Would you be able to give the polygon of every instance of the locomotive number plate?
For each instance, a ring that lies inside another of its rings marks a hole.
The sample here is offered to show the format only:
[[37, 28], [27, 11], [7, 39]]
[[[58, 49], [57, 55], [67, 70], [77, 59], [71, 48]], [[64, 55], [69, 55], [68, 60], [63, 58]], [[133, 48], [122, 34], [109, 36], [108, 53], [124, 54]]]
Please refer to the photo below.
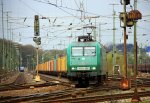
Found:
[[77, 70], [90, 70], [90, 67], [77, 67]]

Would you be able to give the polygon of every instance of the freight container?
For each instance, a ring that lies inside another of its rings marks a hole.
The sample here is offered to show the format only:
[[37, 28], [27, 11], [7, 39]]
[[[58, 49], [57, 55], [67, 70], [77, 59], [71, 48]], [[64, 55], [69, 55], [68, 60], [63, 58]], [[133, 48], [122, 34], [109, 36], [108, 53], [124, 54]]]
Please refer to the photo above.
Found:
[[46, 71], [48, 71], [48, 62], [46, 62]]
[[51, 71], [54, 72], [54, 60], [51, 60]]
[[57, 73], [56, 72], [57, 70], [56, 67], [57, 69], [56, 63], [57, 65], [56, 61], [57, 61], [55, 57], [54, 60], [54, 65], [53, 72]]
[[51, 59], [49, 62], [49, 72], [51, 72]]
[[61, 72], [66, 72], [67, 71], [66, 68], [66, 56], [65, 56], [61, 58]]
[[57, 58], [56, 63], [56, 68], [57, 66], [56, 71], [59, 73], [61, 70], [61, 58]]
[[50, 62], [52, 61], [48, 61], [48, 72], [50, 72]]
[[46, 61], [44, 64], [44, 71], [46, 71]]

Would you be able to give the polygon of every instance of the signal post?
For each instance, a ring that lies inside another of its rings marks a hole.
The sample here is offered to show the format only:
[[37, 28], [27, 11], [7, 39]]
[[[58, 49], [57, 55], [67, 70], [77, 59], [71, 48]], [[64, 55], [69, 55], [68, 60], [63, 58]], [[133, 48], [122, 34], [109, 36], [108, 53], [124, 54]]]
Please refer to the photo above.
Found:
[[130, 89], [130, 81], [127, 76], [127, 52], [126, 47], [127, 49], [126, 44], [126, 42], [128, 38], [128, 35], [126, 34], [127, 20], [126, 5], [130, 4], [130, 0], [121, 0], [121, 4], [123, 5], [123, 12], [120, 13], [120, 19], [123, 23], [123, 24], [122, 26], [120, 21], [120, 25], [124, 30], [124, 73], [125, 71], [124, 77], [121, 81], [121, 88], [125, 90]]
[[38, 81], [36, 82], [40, 81], [40, 77], [38, 72], [39, 66], [38, 67], [39, 62], [38, 59], [39, 61], [38, 49], [39, 51], [39, 46], [41, 43], [41, 37], [38, 36], [40, 36], [39, 27], [39, 16], [37, 15], [35, 15], [34, 20], [34, 35], [33, 40], [36, 44], [36, 51], [37, 55], [36, 58], [37, 63], [35, 64], [37, 64], [36, 68], [37, 66], [36, 71], [35, 81]]
[[137, 75], [137, 33], [136, 29], [137, 31], [136, 26], [138, 19], [141, 19], [142, 18], [142, 14], [137, 10], [136, 11], [137, 7], [137, 0], [134, 0], [134, 10], [130, 11], [129, 13], [129, 17], [128, 18], [132, 20], [134, 23], [134, 75], [135, 85], [134, 94], [132, 98], [131, 102], [141, 102], [140, 96], [138, 95], [137, 84], [137, 77], [136, 79]]
[[[124, 28], [124, 63], [125, 77], [121, 82], [122, 89], [129, 89], [131, 85], [130, 82], [130, 81], [127, 76], [128, 76], [127, 73], [127, 59], [126, 52], [127, 54], [126, 49], [126, 40], [128, 36], [126, 34], [126, 27], [132, 27], [134, 24], [134, 73], [135, 87], [134, 94], [132, 98], [131, 102], [139, 102], [140, 100], [140, 98], [137, 91], [137, 78], [136, 80], [137, 74], [137, 47], [136, 32], [136, 24], [138, 20], [142, 18], [142, 14], [137, 10], [136, 11], [137, 7], [137, 0], [134, 0], [134, 10], [129, 11], [131, 12], [126, 13], [126, 5], [130, 4], [130, 0], [125, 0], [121, 0], [121, 4], [123, 4], [124, 7], [124, 12], [121, 12], [120, 15], [120, 19], [124, 24], [124, 25], [120, 27]], [[123, 1], [123, 3], [122, 2]]]

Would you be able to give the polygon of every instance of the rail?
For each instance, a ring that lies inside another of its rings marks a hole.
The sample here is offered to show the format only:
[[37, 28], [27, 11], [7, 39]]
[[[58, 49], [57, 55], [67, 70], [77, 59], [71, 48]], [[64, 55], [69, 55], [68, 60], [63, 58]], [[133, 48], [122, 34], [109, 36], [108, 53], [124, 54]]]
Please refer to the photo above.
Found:
[[[102, 95], [87, 96], [75, 98], [62, 99], [56, 100], [51, 100], [45, 102], [48, 102], [54, 103], [67, 102], [75, 103], [90, 102], [101, 102], [115, 100], [125, 99], [132, 98], [133, 94], [134, 93], [127, 93], [123, 94], [118, 94], [108, 95], [100, 96]], [[146, 91], [148, 92], [139, 92], [139, 96], [141, 97], [145, 97], [150, 95], [150, 91]]]

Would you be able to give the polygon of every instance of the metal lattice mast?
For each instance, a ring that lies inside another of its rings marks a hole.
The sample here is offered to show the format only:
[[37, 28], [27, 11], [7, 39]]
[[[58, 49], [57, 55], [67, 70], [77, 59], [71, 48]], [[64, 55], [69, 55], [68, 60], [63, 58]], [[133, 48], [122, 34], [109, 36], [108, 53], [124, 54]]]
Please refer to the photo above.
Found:
[[115, 28], [115, 22], [116, 16], [115, 18], [116, 14], [116, 11], [115, 13], [114, 6], [119, 4], [109, 4], [113, 6], [113, 67], [116, 63], [116, 54], [115, 56], [116, 50], [116, 45], [115, 40], [116, 42], [115, 35], [116, 26]]
[[[6, 12], [7, 14], [6, 13], [7, 17], [7, 41], [9, 39], [8, 34], [9, 36], [8, 29], [8, 12]], [[9, 51], [8, 50], [9, 46], [9, 42], [7, 43], [6, 44], [6, 54], [8, 55]], [[6, 66], [7, 64], [6, 68], [9, 69], [8, 62], [7, 58], [9, 57], [7, 56], [6, 60], [7, 60], [6, 64], [7, 62]]]
[[3, 40], [2, 53], [3, 54], [2, 61], [2, 68], [4, 71], [5, 67], [5, 53], [4, 40], [5, 39], [4, 34], [4, 26], [3, 13], [3, 0], [1, 0], [2, 10], [2, 30]]
[[[138, 21], [134, 20], [134, 73], [135, 87], [134, 94], [131, 101], [134, 102], [134, 101], [137, 102], [141, 101], [139, 95], [138, 96], [137, 83], [137, 77], [136, 79], [137, 75], [137, 36], [136, 38], [137, 33], [136, 24], [137, 26], [137, 22]], [[134, 10], [137, 10], [137, 0], [134, 0]]]
[[[10, 55], [8, 55], [10, 50], [9, 47], [10, 45], [9, 44], [10, 40], [9, 42], [10, 37], [9, 39], [9, 32], [8, 21], [9, 17], [8, 19], [8, 13], [11, 13], [8, 11], [6, 12], [7, 20], [7, 39], [8, 43], [7, 41], [6, 46], [7, 47], [6, 52], [8, 60], [6, 58], [7, 62], [6, 61], [7, 65], [6, 63], [7, 66], [6, 66], [8, 70], [11, 68], [9, 64], [10, 59]], [[8, 58], [8, 56], [9, 56], [9, 57]]]
[[114, 7], [115, 3], [113, 6], [113, 65], [117, 64], [116, 63], [116, 45], [115, 40], [116, 42], [115, 35], [115, 29], [116, 31], [115, 24], [115, 19], [116, 13], [114, 9]]

